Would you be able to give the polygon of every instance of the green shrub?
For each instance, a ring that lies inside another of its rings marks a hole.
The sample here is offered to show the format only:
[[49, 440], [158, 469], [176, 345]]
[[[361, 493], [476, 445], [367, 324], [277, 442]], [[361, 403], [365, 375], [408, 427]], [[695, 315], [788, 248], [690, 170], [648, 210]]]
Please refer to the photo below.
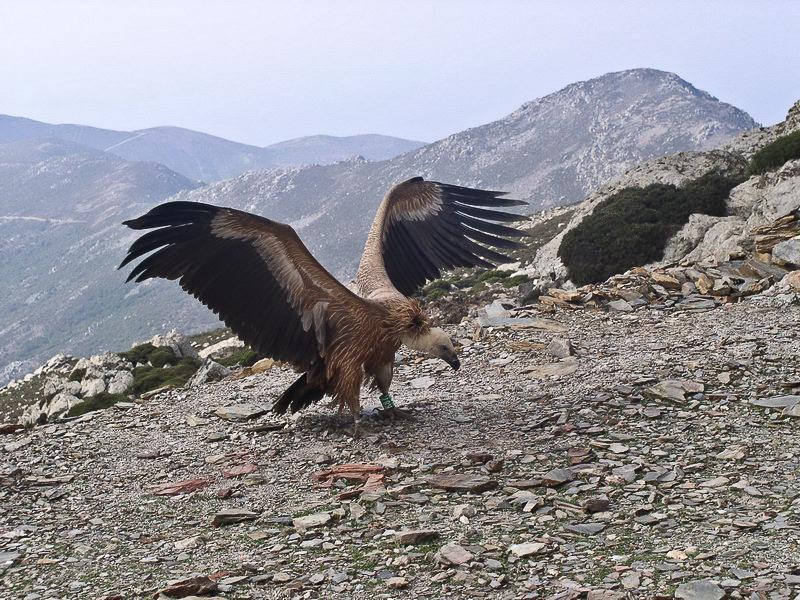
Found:
[[71, 372], [68, 378], [68, 381], [77, 382], [81, 382], [86, 373], [86, 368], [82, 369], [76, 369]]
[[138, 345], [125, 352], [120, 353], [119, 356], [134, 364], [147, 364], [149, 361], [149, 356], [157, 349], [150, 343], [146, 343], [144, 344]]
[[424, 298], [426, 301], [430, 301], [438, 299], [446, 296], [448, 292], [440, 288], [435, 288], [430, 291], [424, 294]]
[[758, 175], [770, 170], [777, 169], [790, 160], [800, 158], [800, 129], [790, 134], [778, 138], [754, 154], [748, 167], [748, 175]]
[[179, 361], [179, 360], [172, 349], [167, 347], [158, 347], [149, 356], [149, 363], [153, 365], [153, 367], [162, 368], [167, 365], [176, 365]]
[[691, 214], [698, 213], [720, 216], [726, 215], [726, 201], [731, 189], [742, 180], [714, 174], [708, 174], [679, 187], [667, 184], [652, 184], [644, 188], [634, 187], [622, 189], [597, 206], [593, 212], [576, 227], [565, 234], [559, 249], [559, 254], [567, 269], [570, 279], [578, 285], [600, 282], [611, 276], [662, 258], [667, 240], [687, 223]]
[[239, 366], [251, 366], [260, 359], [260, 355], [247, 345], [238, 349], [229, 356], [221, 358], [217, 360], [218, 363], [228, 367]]
[[179, 360], [172, 349], [168, 347], [155, 347], [150, 342], [133, 347], [131, 350], [118, 354], [123, 358], [135, 364], [152, 364], [154, 367], [161, 368], [167, 365], [174, 365], [178, 364]]
[[134, 394], [139, 395], [154, 389], [165, 386], [180, 387], [186, 383], [202, 364], [197, 358], [186, 357], [179, 360], [175, 365], [161, 368], [148, 365], [136, 367], [133, 372], [134, 379], [131, 390]]
[[101, 392], [93, 396], [85, 399], [81, 402], [75, 405], [67, 412], [66, 417], [77, 417], [92, 411], [101, 410], [110, 407], [118, 402], [131, 400], [127, 396], [120, 394], [113, 394], [106, 392]]

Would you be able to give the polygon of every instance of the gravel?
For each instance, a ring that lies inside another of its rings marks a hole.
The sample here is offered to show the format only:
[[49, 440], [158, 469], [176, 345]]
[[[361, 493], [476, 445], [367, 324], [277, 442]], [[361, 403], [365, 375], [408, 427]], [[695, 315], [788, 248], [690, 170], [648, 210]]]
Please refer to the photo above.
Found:
[[[147, 597], [189, 580], [226, 598], [300, 597], [313, 598], [483, 597], [488, 598], [791, 598], [800, 592], [800, 486], [797, 481], [800, 419], [784, 411], [800, 390], [800, 308], [744, 302], [701, 312], [640, 308], [628, 313], [566, 308], [544, 316], [535, 308], [513, 310], [493, 329], [469, 319], [449, 331], [462, 345], [462, 369], [455, 374], [440, 362], [400, 353], [393, 390], [398, 406], [415, 410], [416, 420], [390, 423], [364, 418], [358, 439], [351, 438], [352, 420], [322, 405], [290, 419], [260, 413], [297, 375], [279, 367], [248, 377], [163, 392], [124, 410], [107, 409], [70, 421], [3, 433], [0, 443], [0, 598], [60, 598]], [[565, 367], [546, 350], [566, 330], [573, 353]], [[377, 405], [377, 395], [364, 391], [365, 409]]]

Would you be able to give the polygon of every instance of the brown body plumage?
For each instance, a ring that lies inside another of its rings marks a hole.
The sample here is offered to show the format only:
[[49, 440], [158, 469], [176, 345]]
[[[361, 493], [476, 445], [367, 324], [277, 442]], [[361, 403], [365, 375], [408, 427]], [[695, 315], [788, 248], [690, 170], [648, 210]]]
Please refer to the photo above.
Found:
[[452, 186], [415, 178], [392, 188], [382, 202], [369, 233], [356, 280], [358, 294], [352, 292], [327, 272], [313, 257], [291, 227], [245, 212], [198, 203], [172, 202], [155, 207], [144, 216], [124, 223], [134, 229], [152, 229], [132, 244], [122, 266], [149, 253], [128, 275], [137, 282], [156, 277], [178, 280], [182, 287], [216, 312], [233, 331], [260, 354], [287, 362], [304, 374], [274, 403], [275, 412], [297, 411], [329, 394], [340, 409], [347, 407], [356, 416], [360, 408], [360, 388], [366, 380], [386, 395], [392, 380], [394, 354], [402, 344], [447, 361], [455, 369], [460, 364], [448, 336], [431, 324], [418, 302], [408, 296], [427, 280], [438, 277], [442, 270], [462, 266], [489, 266], [507, 258], [489, 247], [508, 248], [518, 244], [507, 238], [524, 234], [498, 223], [520, 217], [484, 207], [513, 206], [522, 202], [501, 198], [502, 193]]

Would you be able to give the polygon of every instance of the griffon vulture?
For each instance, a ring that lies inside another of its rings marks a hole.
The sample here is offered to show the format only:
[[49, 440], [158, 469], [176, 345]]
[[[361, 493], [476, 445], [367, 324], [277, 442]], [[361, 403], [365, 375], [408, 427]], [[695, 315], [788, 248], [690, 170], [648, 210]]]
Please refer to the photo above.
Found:
[[232, 331], [261, 355], [290, 363], [301, 375], [274, 404], [275, 413], [296, 412], [329, 395], [341, 410], [346, 406], [357, 420], [360, 410], [360, 388], [367, 379], [381, 392], [382, 413], [393, 418], [406, 415], [395, 407], [389, 393], [395, 354], [401, 344], [442, 360], [456, 370], [461, 366], [451, 341], [442, 329], [434, 326], [412, 294], [427, 281], [454, 267], [490, 267], [509, 259], [492, 248], [509, 249], [520, 245], [513, 239], [527, 234], [498, 222], [515, 221], [521, 216], [493, 209], [526, 203], [502, 197], [505, 193], [444, 184], [416, 177], [392, 187], [381, 203], [371, 227], [357, 273], [355, 294], [338, 281], [316, 261], [291, 226], [238, 210], [191, 202], [167, 202], [124, 224], [135, 230], [151, 229], [132, 244], [120, 268], [150, 252], [127, 276], [137, 282], [157, 277], [179, 281], [181, 287], [215, 312]]

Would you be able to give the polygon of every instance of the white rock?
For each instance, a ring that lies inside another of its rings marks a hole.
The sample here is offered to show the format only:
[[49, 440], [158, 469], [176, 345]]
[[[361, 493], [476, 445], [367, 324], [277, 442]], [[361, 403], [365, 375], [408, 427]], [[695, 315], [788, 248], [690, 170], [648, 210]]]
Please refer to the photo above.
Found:
[[204, 363], [190, 379], [185, 386], [190, 388], [198, 386], [211, 381], [218, 381], [230, 375], [232, 370], [210, 359], [206, 359]]
[[199, 350], [199, 356], [204, 359], [209, 357], [214, 358], [218, 358], [225, 350], [233, 348], [240, 348], [245, 346], [245, 343], [241, 340], [235, 337], [231, 337]]
[[133, 383], [134, 379], [133, 374], [129, 371], [122, 370], [114, 373], [109, 382], [107, 388], [109, 393], [114, 394], [122, 394], [126, 393]]
[[451, 544], [453, 543], [442, 546], [436, 554], [437, 561], [441, 563], [455, 565], [460, 565], [470, 561], [473, 557], [473, 554], [458, 544]]
[[772, 255], [774, 261], [795, 266], [800, 266], [800, 236], [779, 243], [773, 248]]
[[524, 543], [511, 545], [509, 548], [509, 553], [517, 557], [522, 558], [539, 553], [547, 544], [536, 542], [531, 542], [529, 543]]
[[293, 522], [294, 527], [299, 530], [304, 530], [323, 526], [329, 523], [332, 519], [332, 515], [327, 512], [321, 512], [294, 518]]
[[428, 376], [422, 376], [424, 377], [413, 378], [409, 383], [410, 387], [417, 389], [426, 389], [430, 387], [435, 383], [435, 378]]
[[674, 598], [682, 600], [721, 600], [725, 595], [724, 591], [715, 583], [709, 580], [698, 580], [680, 584], [675, 591]]
[[96, 379], [84, 379], [81, 383], [81, 396], [85, 398], [91, 397], [96, 395], [99, 393], [106, 391], [106, 386], [104, 381], [101, 377]]
[[71, 395], [63, 393], [59, 393], [50, 400], [45, 406], [47, 416], [49, 420], [66, 413], [74, 406], [83, 400]]
[[122, 362], [122, 358], [115, 354], [111, 353], [106, 353], [98, 355], [94, 355], [89, 358], [89, 365], [86, 366], [92, 365], [98, 367], [104, 367], [113, 366], [118, 364]]
[[170, 347], [178, 358], [187, 357], [194, 357], [198, 356], [198, 352], [191, 344], [188, 338], [174, 330], [173, 330], [164, 335], [158, 335], [153, 337], [149, 342], [155, 347]]

